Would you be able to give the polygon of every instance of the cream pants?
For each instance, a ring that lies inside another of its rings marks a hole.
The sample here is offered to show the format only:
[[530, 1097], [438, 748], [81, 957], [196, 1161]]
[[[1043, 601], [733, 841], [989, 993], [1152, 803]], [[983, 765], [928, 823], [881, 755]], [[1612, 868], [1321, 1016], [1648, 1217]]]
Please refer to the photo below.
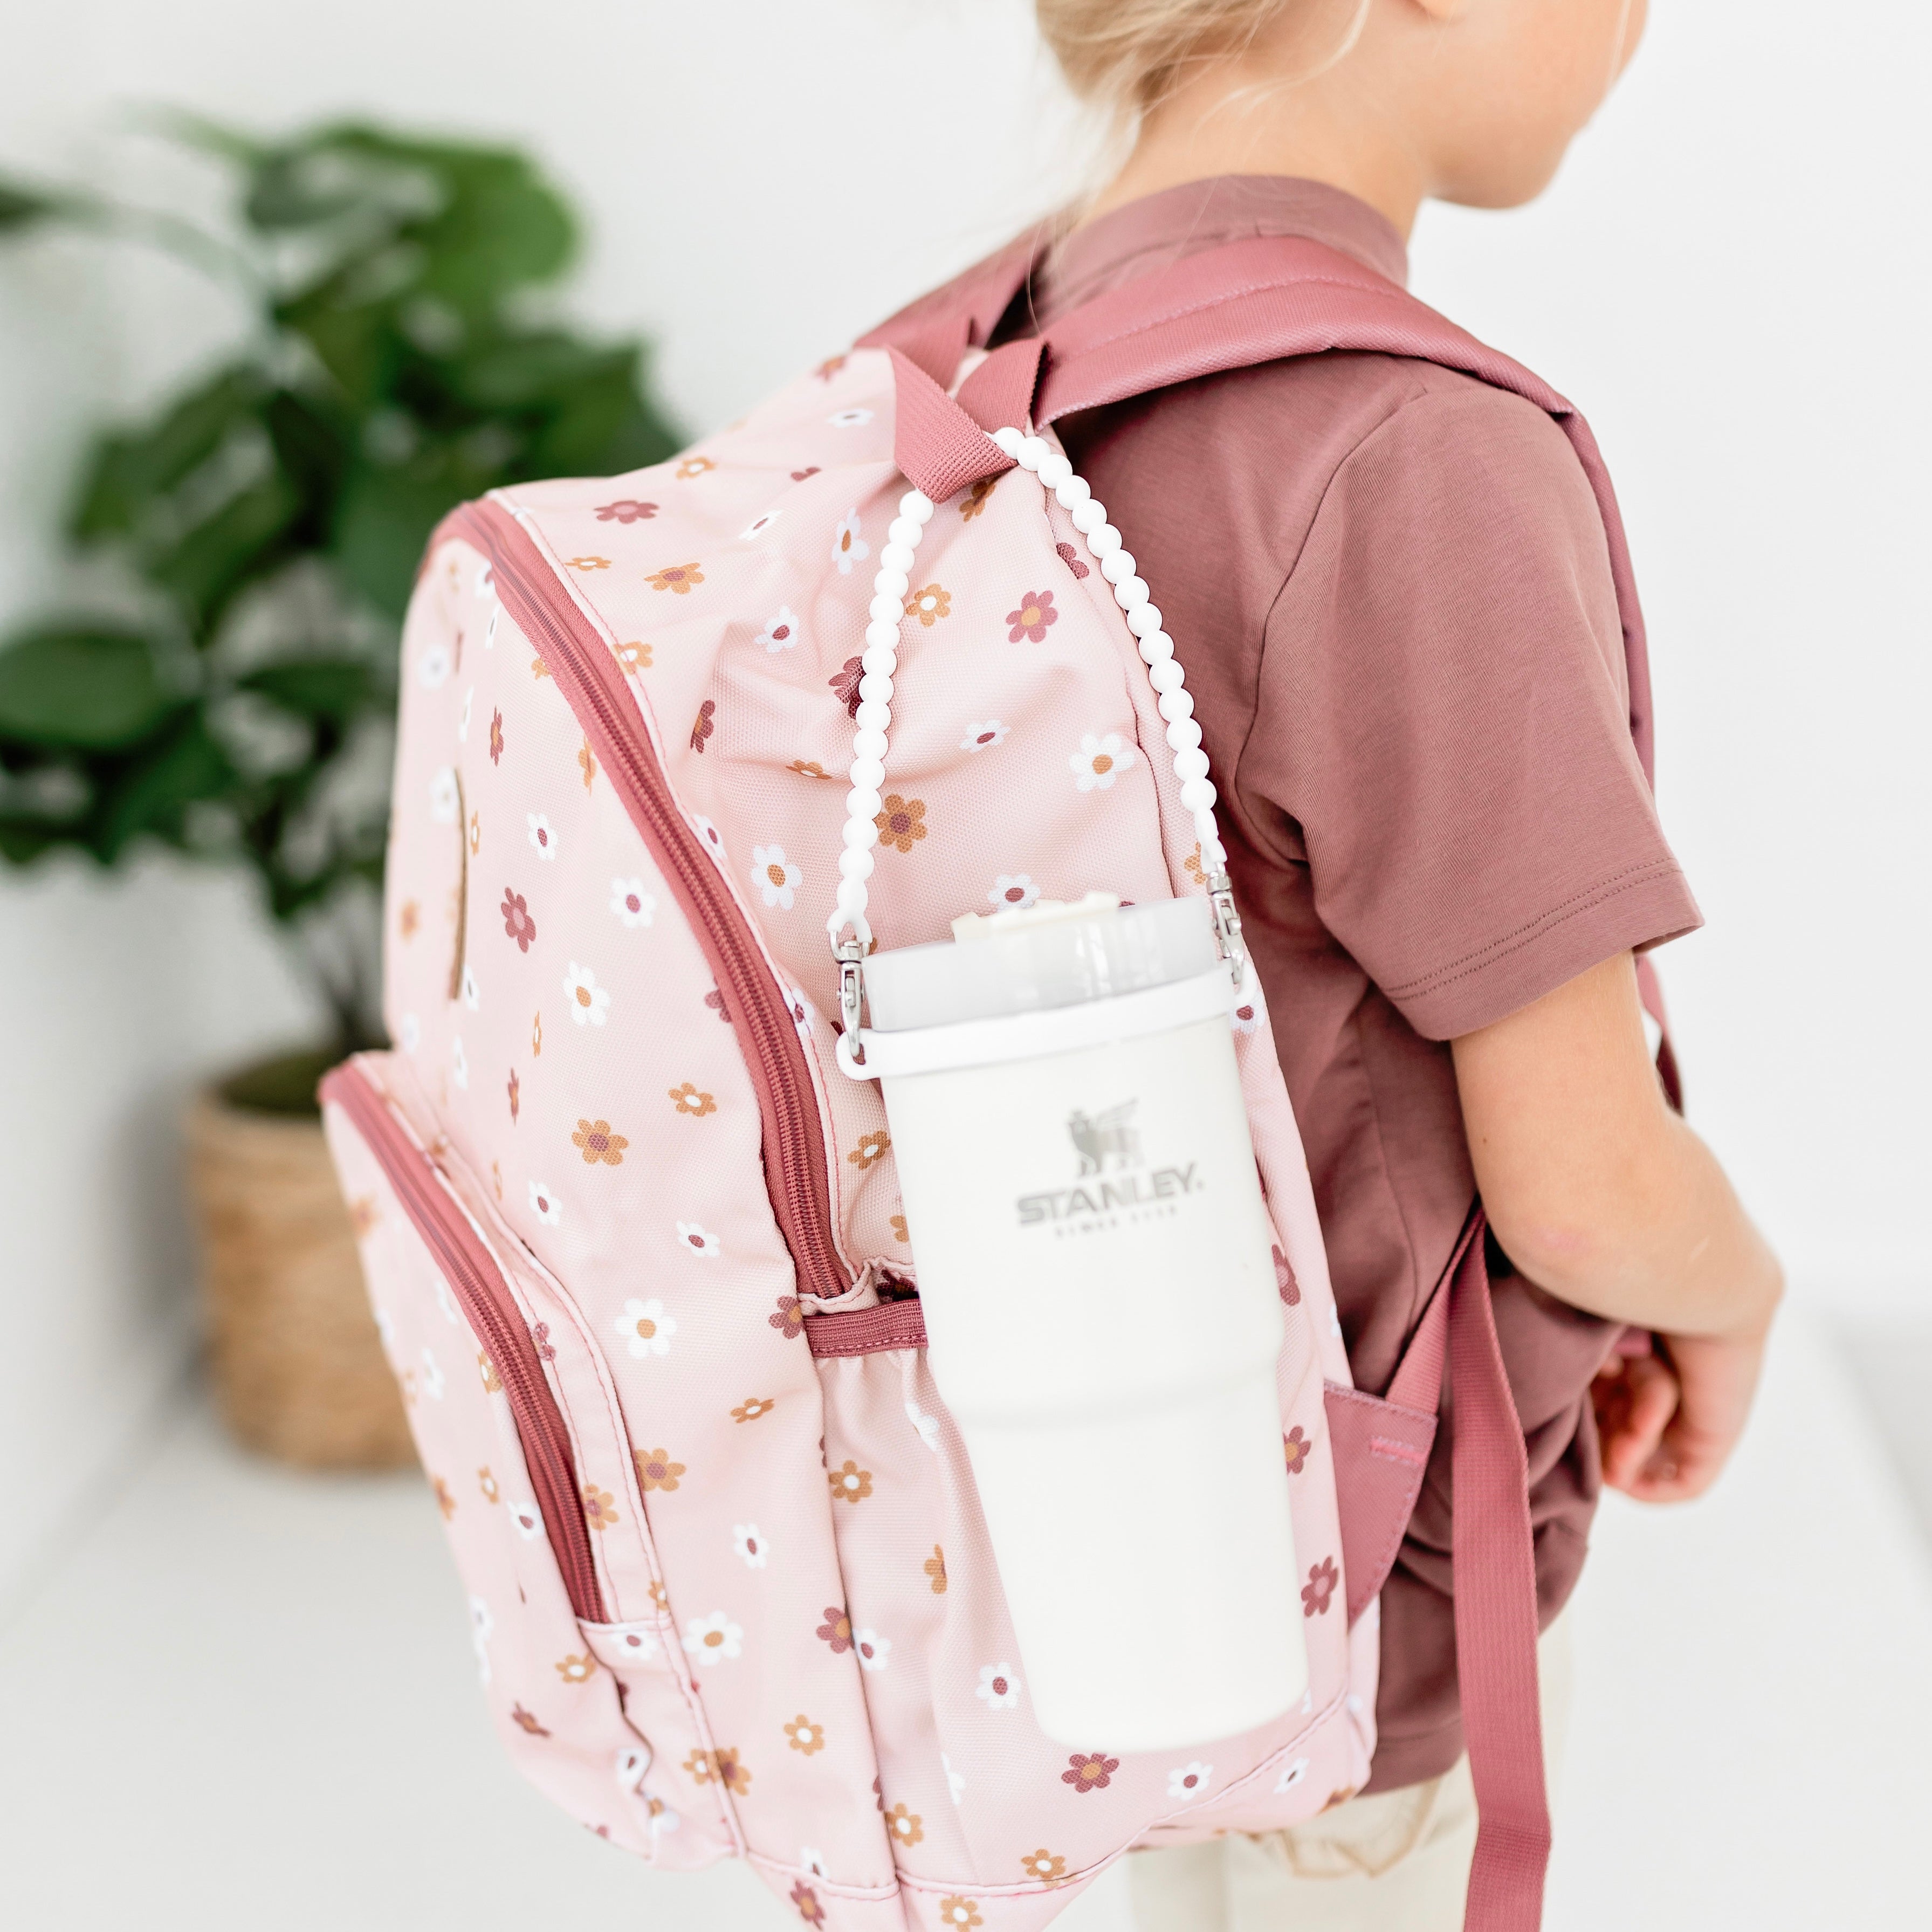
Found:
[[[1460, 1932], [1478, 1819], [1466, 1758], [1442, 1777], [1419, 1785], [1355, 1798], [1300, 1826], [1253, 1837], [1237, 1834], [1194, 1845], [1136, 1852], [1129, 1866], [1138, 1932]], [[1567, 1616], [1554, 1622], [1539, 1643], [1539, 1674], [1547, 1772], [1553, 1798], [1570, 1705], [1570, 1661]]]

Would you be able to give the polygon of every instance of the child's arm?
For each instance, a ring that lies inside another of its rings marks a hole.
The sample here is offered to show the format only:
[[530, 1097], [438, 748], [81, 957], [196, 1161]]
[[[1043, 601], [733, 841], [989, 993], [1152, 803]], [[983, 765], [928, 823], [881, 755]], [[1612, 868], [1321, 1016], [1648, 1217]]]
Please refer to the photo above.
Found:
[[1599, 1388], [1598, 1408], [1609, 1423], [1605, 1470], [1612, 1483], [1653, 1501], [1696, 1494], [1716, 1476], [1742, 1427], [1782, 1280], [1778, 1265], [1706, 1147], [1666, 1102], [1648, 1057], [1630, 957], [1620, 954], [1501, 1021], [1453, 1042], [1460, 1092], [1478, 1186], [1497, 1240], [1526, 1277], [1571, 1304], [1658, 1333], [1675, 1378], [1653, 1360], [1628, 1365], [1618, 1391]]

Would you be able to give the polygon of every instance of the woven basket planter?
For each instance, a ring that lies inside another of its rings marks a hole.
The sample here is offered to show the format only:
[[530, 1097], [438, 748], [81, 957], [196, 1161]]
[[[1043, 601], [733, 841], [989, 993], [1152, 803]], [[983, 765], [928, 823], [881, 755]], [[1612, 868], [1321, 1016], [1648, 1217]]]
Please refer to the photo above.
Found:
[[368, 1300], [353, 1235], [318, 1120], [236, 1107], [216, 1090], [201, 1095], [187, 1120], [191, 1191], [201, 1245], [203, 1300], [212, 1377], [220, 1408], [232, 1432], [247, 1446], [292, 1464], [316, 1468], [376, 1468], [406, 1466], [415, 1460], [400, 1394], [386, 1361]]

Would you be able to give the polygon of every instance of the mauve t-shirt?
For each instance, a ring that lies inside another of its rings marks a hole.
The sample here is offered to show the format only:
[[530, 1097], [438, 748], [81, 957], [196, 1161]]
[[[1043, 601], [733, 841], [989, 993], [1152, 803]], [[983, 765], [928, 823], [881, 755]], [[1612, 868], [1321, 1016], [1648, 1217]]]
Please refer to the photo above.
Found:
[[[1528, 400], [1426, 362], [1333, 352], [1203, 378], [1060, 423], [1065, 446], [1126, 538], [1175, 638], [1217, 781], [1231, 872], [1306, 1150], [1351, 1363], [1362, 1387], [1383, 1390], [1466, 1218], [1474, 1187], [1448, 1040], [1503, 1018], [1605, 958], [1683, 933], [1700, 922], [1630, 742], [1622, 638], [1604, 530], [1588, 482], [1562, 430]], [[1011, 315], [1023, 333], [1115, 286], [1225, 242], [1260, 236], [1311, 236], [1402, 282], [1404, 244], [1382, 217], [1340, 190], [1289, 178], [1238, 176], [1166, 190], [1077, 228], [1051, 252]], [[1492, 1246], [1496, 1324], [1528, 1445], [1540, 1612], [1546, 1624], [1567, 1599], [1581, 1568], [1600, 1477], [1588, 1387], [1613, 1331], [1516, 1276]], [[1377, 1789], [1412, 1783], [1448, 1770], [1462, 1752], [1450, 1586], [1448, 1432], [1443, 1432], [1406, 1544], [1384, 1592]]]

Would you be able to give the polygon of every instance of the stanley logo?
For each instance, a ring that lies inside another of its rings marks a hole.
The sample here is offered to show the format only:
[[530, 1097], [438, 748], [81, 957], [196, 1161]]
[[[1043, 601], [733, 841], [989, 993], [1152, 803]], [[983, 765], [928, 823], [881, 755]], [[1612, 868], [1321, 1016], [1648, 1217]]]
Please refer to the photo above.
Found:
[[1144, 1170], [1139, 1130], [1131, 1123], [1138, 1100], [1130, 1100], [1093, 1115], [1076, 1108], [1067, 1120], [1067, 1132], [1079, 1159], [1076, 1185], [1020, 1198], [1016, 1204], [1021, 1226], [1041, 1225], [1113, 1212], [1154, 1208], [1200, 1190], [1196, 1163]]

